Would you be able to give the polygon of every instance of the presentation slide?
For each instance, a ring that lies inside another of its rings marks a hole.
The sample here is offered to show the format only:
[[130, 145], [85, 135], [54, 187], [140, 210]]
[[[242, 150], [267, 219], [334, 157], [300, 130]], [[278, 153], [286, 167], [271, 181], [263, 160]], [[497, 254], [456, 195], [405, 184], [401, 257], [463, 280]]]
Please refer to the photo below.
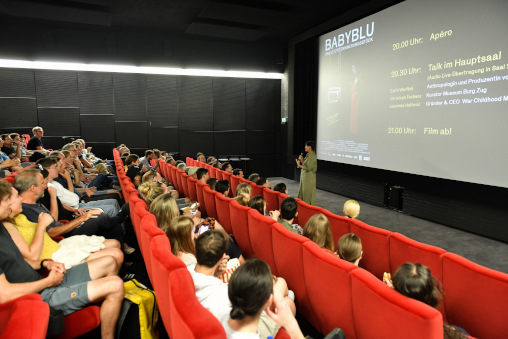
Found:
[[414, 174], [508, 188], [508, 0], [408, 0], [320, 37], [318, 107], [317, 152], [318, 159]]

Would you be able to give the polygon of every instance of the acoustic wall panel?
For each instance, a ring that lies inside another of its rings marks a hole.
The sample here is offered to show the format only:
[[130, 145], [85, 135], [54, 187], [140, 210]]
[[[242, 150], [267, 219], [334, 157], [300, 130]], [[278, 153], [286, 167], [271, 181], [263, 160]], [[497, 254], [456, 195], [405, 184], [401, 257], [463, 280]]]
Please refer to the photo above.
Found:
[[116, 121], [115, 123], [116, 145], [125, 144], [131, 149], [139, 149], [146, 150], [148, 147], [148, 127], [146, 122], [122, 122]]
[[179, 126], [179, 130], [198, 131], [213, 131], [213, 108], [212, 85], [212, 78], [181, 77], [178, 78]]
[[174, 127], [178, 126], [178, 101], [177, 78], [173, 76], [146, 76], [147, 98], [147, 108], [148, 120], [151, 121], [152, 126], [165, 127]]
[[246, 145], [247, 131], [216, 131], [213, 133], [214, 137], [214, 150], [213, 154], [218, 155], [246, 155]]
[[275, 90], [275, 85], [276, 83], [280, 84], [280, 81], [269, 80], [265, 79], [246, 79], [246, 121], [248, 130], [274, 130], [276, 127], [275, 122], [280, 121], [280, 98], [276, 99]]
[[217, 131], [240, 130], [246, 130], [245, 87], [245, 80], [243, 79], [215, 78], [217, 79], [213, 79], [213, 112], [214, 130]]
[[266, 154], [277, 153], [280, 151], [275, 147], [276, 143], [276, 131], [247, 131], [247, 154]]
[[53, 136], [57, 137], [68, 136], [80, 136], [80, 123], [79, 108], [38, 108], [39, 125], [43, 127], [45, 136]]
[[81, 115], [90, 114], [98, 115], [99, 114], [105, 114], [114, 115], [113, 87], [113, 75], [106, 73], [88, 72], [78, 73], [79, 104]]
[[37, 107], [55, 107], [78, 108], [78, 98], [77, 75], [75, 72], [59, 71], [35, 71], [35, 79], [37, 98]]
[[180, 155], [180, 159], [184, 160], [187, 156], [191, 157], [195, 159], [198, 152], [201, 152], [205, 154], [205, 156], [213, 155], [214, 150], [213, 143], [213, 132], [186, 131], [180, 131], [179, 133]]
[[115, 142], [115, 123], [113, 115], [80, 115], [81, 127], [81, 135], [83, 139], [87, 142], [93, 142], [97, 143], [102, 142]]
[[[276, 159], [278, 156], [278, 154], [254, 154], [249, 156], [253, 161], [247, 161], [247, 170], [243, 174], [247, 176], [253, 173], [257, 173], [264, 177], [270, 177], [275, 176], [277, 172], [276, 169]], [[275, 186], [276, 182], [275, 183], [271, 182], [271, 187]]]
[[148, 136], [149, 142], [149, 148], [155, 148], [169, 152], [179, 152], [179, 132], [177, 127], [158, 127], [153, 125], [149, 127], [149, 132]]
[[15, 97], [36, 98], [34, 72], [29, 70], [9, 69], [0, 69], [0, 97]]
[[35, 98], [0, 98], [0, 106], [1, 122], [3, 126], [18, 127], [33, 127], [38, 125], [37, 115], [36, 100]]
[[113, 77], [114, 97], [115, 117], [115, 121], [146, 121], [146, 89], [145, 76], [136, 74], [115, 74]]

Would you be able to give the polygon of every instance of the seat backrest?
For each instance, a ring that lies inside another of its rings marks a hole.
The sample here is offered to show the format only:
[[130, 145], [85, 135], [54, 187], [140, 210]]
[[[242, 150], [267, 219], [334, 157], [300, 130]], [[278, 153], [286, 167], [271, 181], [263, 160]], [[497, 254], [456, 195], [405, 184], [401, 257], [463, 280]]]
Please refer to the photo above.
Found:
[[209, 176], [214, 178], [218, 178], [216, 176], [216, 173], [217, 169], [215, 167], [211, 166], [210, 165], [209, 172]]
[[508, 331], [508, 322], [502, 319], [508, 312], [508, 274], [493, 270], [474, 263], [458, 255], [448, 252], [443, 255], [443, 281], [444, 301], [448, 323], [462, 327], [473, 336], [479, 338], [505, 338]]
[[228, 180], [228, 181], [230, 184], [231, 186], [231, 178], [232, 174], [225, 171], [222, 171], [223, 180]]
[[298, 222], [301, 227], [305, 227], [306, 223], [313, 215], [324, 212], [323, 211], [323, 209], [319, 207], [308, 204], [300, 199], [296, 199], [296, 200], [298, 204]]
[[181, 170], [177, 169], [175, 171], [175, 175], [177, 183], [177, 189], [180, 195], [185, 197], [185, 193], [183, 183], [183, 174], [185, 174], [185, 172]]
[[403, 263], [407, 262], [420, 263], [428, 267], [432, 273], [432, 274], [437, 280], [442, 281], [442, 258], [446, 251], [440, 248], [422, 243], [409, 238], [399, 233], [395, 232], [391, 234], [390, 243], [390, 263], [392, 275]]
[[187, 178], [188, 191], [189, 193], [189, 198], [193, 201], [198, 201], [197, 197], [196, 184], [197, 180], [189, 176]]
[[171, 180], [171, 182], [174, 188], [178, 191], [180, 191], [176, 173], [177, 168], [171, 165], [168, 165], [169, 169], [170, 176]]
[[189, 157], [186, 157], [186, 166], [193, 166], [193, 159]]
[[[301, 314], [302, 309], [309, 306], [307, 298], [307, 290], [305, 284], [303, 268], [303, 244], [311, 240], [307, 238], [292, 232], [287, 229], [281, 224], [277, 222], [272, 225], [272, 243], [275, 265], [280, 276], [284, 277], [291, 289], [296, 295], [297, 308]], [[307, 309], [305, 313], [309, 313], [311, 310]]]
[[384, 272], [391, 272], [389, 256], [390, 240], [390, 236], [392, 232], [379, 228], [368, 225], [358, 220], [352, 220], [350, 223], [350, 231], [355, 234], [361, 239], [363, 252], [361, 263], [362, 267], [363, 267], [380, 279], [382, 278]]
[[162, 236], [167, 236], [161, 229], [157, 227], [157, 223], [154, 215], [150, 213], [146, 214], [141, 221], [141, 242], [140, 247], [145, 264], [146, 269], [151, 282], [153, 283], [154, 279], [153, 279], [151, 262], [150, 243], [154, 237], [161, 235]]
[[308, 312], [304, 316], [322, 333], [327, 333], [337, 327], [341, 328], [344, 331], [347, 338], [355, 338], [354, 333], [351, 298], [351, 281], [350, 272], [358, 268], [354, 265], [340, 259], [336, 256], [325, 251], [321, 248], [311, 241], [303, 243], [303, 268], [309, 306], [303, 309]]
[[272, 226], [276, 221], [268, 217], [261, 215], [257, 210], [251, 209], [248, 213], [248, 222], [250, 241], [251, 245], [256, 257], [266, 262], [270, 267], [273, 275], [278, 275], [273, 252], [272, 239]]
[[139, 236], [140, 226], [141, 220], [145, 214], [149, 213], [146, 203], [139, 197], [139, 193], [137, 191], [131, 193], [130, 198], [129, 206], [130, 214], [131, 221], [137, 236]]
[[185, 197], [189, 197], [190, 199], [190, 195], [188, 185], [188, 180], [189, 176], [184, 172], [182, 171], [180, 174], [181, 179], [182, 183], [182, 187], [183, 193]]
[[[387, 286], [380, 280], [365, 270], [360, 268], [352, 271], [352, 298], [354, 325], [357, 338], [427, 338], [432, 339], [443, 338], [443, 322], [441, 312], [421, 302], [404, 296]], [[347, 339], [350, 336], [346, 333]]]
[[230, 180], [230, 191], [231, 191], [233, 196], [236, 196], [236, 189], [237, 187], [240, 183], [240, 178], [234, 175], [231, 175]]
[[263, 196], [266, 202], [268, 211], [278, 210], [280, 209], [280, 205], [278, 200], [278, 196], [279, 192], [274, 191], [265, 187], [263, 190]]
[[229, 207], [230, 202], [234, 200], [221, 194], [215, 194], [215, 200], [216, 208], [218, 219], [221, 224], [228, 234], [232, 234], [233, 232], [231, 222]]
[[219, 169], [216, 169], [215, 171], [215, 175], [217, 176], [215, 176], [218, 181], [221, 180], [223, 180], [223, 173], [225, 172]]
[[204, 198], [204, 193], [203, 191], [205, 187], [207, 187], [209, 186], [205, 184], [198, 180], [196, 183], [196, 189], [197, 201], [198, 201], [200, 205], [200, 209], [202, 217], [205, 218], [207, 217], [206, 204]]
[[252, 257], [254, 253], [251, 245], [249, 233], [248, 220], [248, 213], [251, 209], [248, 207], [240, 205], [237, 201], [233, 200], [230, 203], [230, 216], [233, 233], [235, 239], [238, 246], [241, 248], [243, 257], [247, 259]]
[[337, 243], [340, 238], [345, 234], [350, 233], [350, 219], [345, 217], [339, 216], [325, 209], [322, 209], [322, 213], [328, 218], [334, 241], [335, 248], [337, 248]]
[[0, 305], [0, 338], [4, 339], [11, 338], [18, 338], [41, 339], [45, 338], [48, 327], [49, 315], [49, 305], [41, 299], [41, 295], [33, 293], [18, 298], [9, 302]]
[[213, 191], [208, 187], [204, 187], [203, 192], [204, 199], [207, 216], [210, 217], [217, 219], [217, 214], [215, 202], [215, 194], [218, 192]]
[[263, 196], [263, 192], [264, 186], [261, 186], [249, 181], [249, 183], [251, 186], [251, 197], [259, 195], [259, 196]]

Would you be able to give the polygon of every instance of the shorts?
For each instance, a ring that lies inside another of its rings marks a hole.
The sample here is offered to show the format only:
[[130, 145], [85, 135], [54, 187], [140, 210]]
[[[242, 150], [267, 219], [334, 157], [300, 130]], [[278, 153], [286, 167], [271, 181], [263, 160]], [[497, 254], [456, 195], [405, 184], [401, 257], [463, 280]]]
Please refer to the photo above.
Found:
[[41, 292], [42, 300], [48, 303], [52, 307], [63, 312], [65, 316], [81, 309], [89, 305], [90, 303], [87, 292], [87, 286], [89, 281], [91, 281], [87, 262], [70, 268], [66, 273], [61, 284], [57, 286], [46, 288]]

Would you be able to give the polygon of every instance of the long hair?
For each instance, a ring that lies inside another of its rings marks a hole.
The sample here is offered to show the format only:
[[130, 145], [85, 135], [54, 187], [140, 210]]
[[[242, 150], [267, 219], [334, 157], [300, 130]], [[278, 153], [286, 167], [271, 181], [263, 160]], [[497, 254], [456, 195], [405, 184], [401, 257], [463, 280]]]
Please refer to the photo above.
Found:
[[248, 206], [256, 210], [262, 215], [264, 215], [265, 207], [265, 199], [261, 196], [257, 195], [259, 196], [250, 197], [252, 198], [249, 201]]
[[314, 242], [320, 247], [333, 251], [334, 249], [333, 238], [329, 222], [327, 218], [324, 214], [319, 213], [310, 217], [305, 226], [302, 235], [308, 238]]
[[174, 197], [170, 193], [166, 193], [161, 195], [154, 199], [150, 205], [149, 211], [156, 217], [158, 227], [162, 229], [165, 232], [167, 232], [169, 228], [172, 219], [178, 216], [179, 214], [178, 206]]
[[178, 256], [179, 252], [190, 253], [196, 256], [195, 245], [192, 237], [194, 226], [194, 224], [191, 218], [187, 216], [179, 216], [172, 219], [168, 230], [166, 233], [170, 241], [171, 250], [174, 255]]

